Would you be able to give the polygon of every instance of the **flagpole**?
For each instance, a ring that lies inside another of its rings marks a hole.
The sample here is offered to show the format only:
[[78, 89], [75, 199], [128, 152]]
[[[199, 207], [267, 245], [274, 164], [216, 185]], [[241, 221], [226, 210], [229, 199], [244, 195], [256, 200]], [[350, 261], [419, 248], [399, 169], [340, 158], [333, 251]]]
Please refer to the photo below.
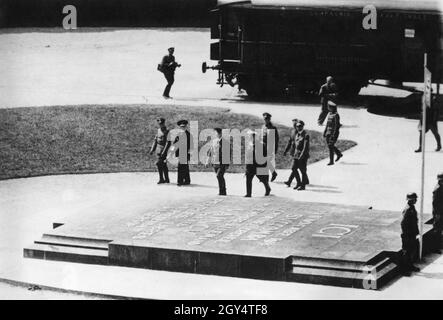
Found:
[[423, 221], [424, 199], [424, 186], [425, 164], [425, 145], [426, 123], [426, 88], [427, 84], [426, 82], [427, 56], [427, 52], [424, 55], [424, 87], [422, 99], [422, 116], [421, 139], [422, 158], [421, 169], [421, 186], [420, 205], [419, 228], [419, 259], [422, 260], [423, 248]]

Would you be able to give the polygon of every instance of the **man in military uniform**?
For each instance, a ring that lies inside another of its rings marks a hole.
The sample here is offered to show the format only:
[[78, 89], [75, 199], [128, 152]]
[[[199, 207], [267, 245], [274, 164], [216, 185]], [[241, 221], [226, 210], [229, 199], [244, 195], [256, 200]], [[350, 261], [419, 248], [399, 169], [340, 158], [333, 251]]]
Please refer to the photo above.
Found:
[[180, 132], [177, 136], [174, 141], [174, 145], [176, 146], [175, 152], [175, 156], [178, 157], [178, 161], [177, 184], [178, 186], [187, 185], [191, 184], [189, 168], [190, 153], [192, 142], [191, 135], [187, 129], [188, 121], [186, 120], [181, 120], [176, 123], [180, 127]]
[[337, 97], [337, 88], [331, 76], [326, 77], [326, 83], [322, 85], [319, 91], [319, 94], [321, 102], [321, 112], [318, 118], [318, 125], [322, 125], [328, 114], [328, 101], [335, 100], [333, 99]]
[[[264, 144], [256, 137], [256, 133], [251, 130], [247, 132], [248, 136], [246, 142], [246, 173], [245, 171], [246, 179], [246, 193], [245, 197], [252, 197], [252, 182], [255, 175], [259, 180], [265, 187], [265, 196], [269, 196], [271, 191], [269, 184], [269, 172], [267, 168], [266, 153], [266, 148], [264, 148]], [[263, 152], [264, 159], [263, 163], [260, 163], [257, 158], [257, 148], [262, 148]]]
[[417, 212], [414, 205], [417, 201], [417, 193], [408, 193], [407, 196], [407, 205], [402, 213], [403, 217], [401, 223], [401, 228], [402, 232], [401, 236], [402, 242], [402, 255], [401, 264], [403, 271], [407, 273], [411, 271], [417, 272], [421, 270], [412, 264], [416, 257], [417, 247], [418, 243], [417, 236], [419, 233], [418, 223]]
[[[264, 147], [267, 152], [268, 144], [271, 152], [268, 156], [268, 163], [270, 170], [272, 173], [271, 182], [275, 180], [277, 176], [276, 167], [275, 156], [278, 149], [279, 137], [277, 128], [272, 124], [271, 119], [272, 115], [266, 112], [263, 115], [264, 124], [262, 127], [262, 134]], [[271, 131], [272, 129], [274, 133], [274, 140], [272, 141], [269, 140], [268, 137]]]
[[[304, 121], [298, 120], [295, 125], [296, 131], [295, 136], [291, 137], [291, 138], [284, 153], [285, 156], [287, 152], [290, 148], [290, 153], [293, 157], [292, 166], [292, 170], [291, 174], [289, 178], [285, 183], [289, 188], [295, 176], [297, 183], [293, 190], [305, 190], [305, 187], [309, 182], [307, 174], [307, 163], [309, 156], [309, 150], [310, 146], [309, 141], [309, 136], [304, 129]], [[298, 170], [300, 170], [301, 176], [301, 180], [299, 175]]]
[[164, 118], [157, 118], [157, 122], [159, 127], [155, 136], [150, 152], [151, 155], [156, 151], [157, 158], [156, 165], [158, 169], [159, 177], [158, 184], [169, 183], [168, 169], [166, 161], [166, 158], [170, 143], [168, 143], [168, 135], [169, 131], [166, 126]]
[[164, 56], [160, 65], [160, 70], [164, 75], [167, 81], [167, 84], [164, 90], [163, 95], [164, 98], [167, 99], [171, 98], [169, 94], [172, 86], [175, 80], [174, 81], [175, 70], [177, 67], [181, 67], [181, 64], [179, 64], [175, 61], [174, 52], [175, 48], [171, 47], [167, 49], [169, 54]]
[[[425, 127], [425, 134], [430, 130], [434, 136], [437, 144], [435, 151], [441, 151], [441, 138], [438, 131], [438, 127], [439, 113], [438, 106], [432, 103], [430, 108], [428, 108], [426, 112]], [[419, 132], [419, 148], [414, 152], [422, 152], [422, 117], [421, 115], [419, 122], [418, 128]], [[436, 98], [434, 98], [432, 102], [434, 102]]]
[[341, 126], [340, 121], [340, 117], [337, 112], [337, 108], [336, 104], [329, 100], [328, 105], [329, 112], [326, 126], [324, 132], [323, 136], [325, 137], [329, 150], [329, 154], [330, 160], [327, 165], [334, 165], [334, 154], [338, 155], [335, 161], [339, 161], [339, 159], [344, 155], [338, 149], [335, 145], [338, 139], [339, 134], [339, 130]]
[[226, 196], [226, 185], [224, 175], [229, 165], [228, 159], [223, 158], [225, 154], [224, 152], [229, 146], [229, 142], [222, 137], [222, 128], [214, 128], [217, 136], [216, 138], [212, 140], [212, 144], [208, 152], [208, 160], [207, 164], [212, 163], [213, 168], [217, 178], [219, 189], [219, 195]]
[[434, 242], [434, 249], [433, 247], [435, 253], [441, 253], [442, 236], [443, 224], [443, 172], [437, 175], [438, 183], [433, 192], [432, 208], [433, 220]]

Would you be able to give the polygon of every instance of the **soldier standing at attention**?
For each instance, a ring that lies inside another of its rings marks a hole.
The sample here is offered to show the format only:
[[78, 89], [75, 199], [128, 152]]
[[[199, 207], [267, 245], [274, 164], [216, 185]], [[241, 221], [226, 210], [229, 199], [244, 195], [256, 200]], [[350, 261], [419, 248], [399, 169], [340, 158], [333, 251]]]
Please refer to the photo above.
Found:
[[437, 175], [438, 183], [433, 192], [432, 209], [433, 219], [434, 241], [434, 253], [441, 253], [442, 236], [443, 224], [443, 172]]
[[417, 201], [417, 193], [408, 193], [407, 196], [407, 205], [402, 213], [403, 217], [401, 223], [401, 228], [402, 232], [401, 236], [402, 242], [402, 259], [401, 264], [404, 272], [409, 273], [407, 272], [413, 271], [417, 272], [421, 270], [412, 264], [415, 258], [417, 249], [417, 235], [419, 234], [417, 212], [414, 205]]
[[[269, 184], [269, 175], [265, 158], [263, 164], [257, 162], [257, 156], [256, 152], [257, 144], [261, 143], [257, 138], [254, 131], [250, 130], [248, 133], [248, 138], [250, 138], [246, 140], [246, 173], [245, 171], [246, 179], [246, 193], [245, 197], [251, 197], [252, 193], [252, 182], [255, 175], [265, 187], [265, 196], [269, 196], [271, 191]], [[262, 144], [261, 147], [263, 151], [263, 155], [266, 159], [266, 150]]]
[[337, 111], [337, 105], [329, 100], [328, 105], [329, 112], [327, 122], [323, 136], [325, 137], [329, 150], [329, 154], [330, 160], [327, 165], [334, 165], [334, 154], [338, 155], [335, 161], [337, 161], [344, 155], [338, 149], [335, 145], [338, 139], [339, 133], [339, 129], [341, 125], [340, 122], [340, 117]]
[[[272, 124], [271, 119], [272, 115], [266, 112], [263, 115], [264, 124], [262, 127], [262, 132], [264, 148], [265, 148], [267, 152], [268, 143], [271, 149], [271, 153], [268, 158], [270, 170], [272, 172], [271, 181], [272, 183], [276, 179], [277, 175], [276, 168], [275, 156], [278, 149], [279, 137], [277, 128]], [[274, 137], [273, 141], [268, 141], [268, 136], [272, 129], [274, 133]]]
[[214, 128], [218, 138], [213, 139], [211, 147], [208, 151], [208, 159], [207, 166], [211, 162], [217, 177], [219, 189], [219, 195], [226, 196], [226, 185], [224, 175], [230, 164], [225, 161], [229, 159], [223, 159], [223, 149], [229, 148], [228, 141], [222, 137], [222, 128]]
[[[425, 127], [425, 133], [427, 133], [430, 129], [434, 136], [437, 144], [437, 146], [435, 150], [437, 152], [441, 150], [441, 138], [438, 131], [438, 125], [439, 113], [438, 106], [437, 106], [433, 103], [432, 103], [430, 108], [428, 108], [426, 112]], [[419, 122], [418, 128], [419, 132], [419, 148], [414, 152], [418, 152], [417, 153], [422, 151], [422, 145], [421, 147], [422, 139], [422, 117], [421, 115]], [[436, 98], [434, 98], [432, 102], [434, 102]]]
[[176, 157], [178, 157], [177, 185], [180, 186], [185, 185], [189, 185], [191, 181], [190, 178], [189, 165], [191, 145], [191, 135], [187, 129], [188, 121], [186, 120], [181, 120], [177, 122], [177, 124], [181, 131], [175, 139], [174, 143], [177, 147], [175, 153]]
[[164, 118], [157, 118], [157, 122], [159, 126], [157, 133], [154, 138], [154, 141], [150, 151], [151, 156], [156, 151], [157, 158], [156, 165], [158, 169], [159, 177], [158, 184], [169, 183], [168, 169], [166, 161], [166, 158], [170, 143], [168, 143], [168, 135], [169, 131], [166, 126]]
[[[305, 187], [309, 182], [307, 174], [307, 163], [309, 156], [309, 150], [310, 146], [309, 141], [309, 136], [304, 129], [304, 121], [298, 120], [295, 126], [296, 128], [296, 133], [293, 139], [291, 154], [293, 156], [292, 167], [292, 171], [288, 181], [285, 182], [286, 185], [290, 186], [294, 177], [296, 178], [297, 184], [294, 188], [294, 190], [305, 190]], [[289, 147], [291, 147], [289, 142], [284, 154], [285, 156]], [[301, 174], [301, 180], [299, 175], [298, 170], [300, 170]]]
[[319, 95], [321, 100], [321, 112], [318, 118], [318, 125], [322, 125], [328, 114], [328, 101], [335, 98], [337, 95], [337, 89], [332, 77], [328, 76], [326, 79], [326, 83], [322, 85], [319, 91]]
[[164, 75], [167, 81], [167, 84], [164, 90], [163, 95], [164, 98], [167, 99], [171, 98], [169, 94], [172, 86], [174, 82], [174, 78], [175, 70], [177, 67], [181, 67], [181, 64], [179, 64], [175, 61], [174, 52], [175, 49], [171, 46], [168, 50], [169, 54], [164, 56], [160, 65], [159, 69]]

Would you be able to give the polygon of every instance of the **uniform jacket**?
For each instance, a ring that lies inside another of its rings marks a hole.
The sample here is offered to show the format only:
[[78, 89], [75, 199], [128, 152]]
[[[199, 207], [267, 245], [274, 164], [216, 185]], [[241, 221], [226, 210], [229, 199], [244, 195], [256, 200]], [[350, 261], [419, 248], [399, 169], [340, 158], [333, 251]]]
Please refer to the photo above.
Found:
[[294, 155], [295, 147], [294, 143], [296, 134], [297, 134], [297, 130], [294, 128], [292, 128], [290, 132], [290, 137], [288, 141], [284, 152], [286, 153], [289, 151], [291, 156], [293, 156]]
[[433, 210], [432, 208], [432, 213], [434, 217], [438, 215], [441, 217], [443, 216], [443, 186], [437, 185], [434, 190], [433, 193], [433, 199], [432, 204]]
[[339, 135], [339, 130], [341, 125], [340, 122], [340, 117], [338, 113], [331, 113], [331, 111], [328, 115], [327, 121], [324, 133], [324, 137], [328, 136], [328, 135], [333, 137], [337, 139]]
[[275, 146], [275, 153], [277, 153], [279, 140], [279, 137], [277, 128], [271, 123], [267, 124], [269, 125], [265, 124], [262, 127], [262, 128], [263, 139], [264, 147], [267, 148], [268, 140], [268, 130], [269, 130], [273, 129], [275, 133], [275, 143], [274, 148]]
[[294, 144], [295, 149], [294, 152], [293, 156], [295, 159], [302, 160], [307, 160], [309, 157], [309, 149], [310, 145], [309, 136], [306, 132], [305, 130], [302, 131], [297, 133], [295, 137]]
[[[217, 138], [212, 141], [212, 144], [208, 151], [208, 161], [214, 166], [221, 166], [219, 165], [229, 166], [229, 163], [223, 163], [223, 148], [226, 148], [227, 146], [228, 141], [224, 138], [220, 138], [220, 139]], [[230, 159], [225, 159], [228, 160]]]
[[286, 152], [290, 151], [290, 155], [299, 160], [302, 159], [304, 160], [309, 158], [309, 149], [310, 145], [309, 136], [305, 130], [300, 133], [298, 133], [296, 129], [292, 129], [290, 134], [290, 138], [288, 142], [285, 151]]
[[[264, 167], [266, 167], [267, 163], [265, 159], [260, 159], [263, 161], [258, 162], [259, 159], [257, 159], [256, 154], [256, 142], [254, 137], [254, 140], [247, 144], [246, 147], [246, 156], [245, 154], [246, 162], [246, 172], [250, 171], [251, 168]], [[266, 157], [266, 149], [264, 149], [264, 145], [262, 142], [260, 148], [263, 148], [263, 157]]]
[[[189, 133], [190, 132], [186, 130], [181, 132], [177, 135], [177, 136], [174, 141], [174, 145], [178, 143], [180, 139], [184, 139], [185, 135], [186, 137], [186, 148], [187, 158], [189, 161], [190, 157], [190, 152], [192, 143], [191, 134]], [[179, 157], [180, 151], [180, 147], [185, 146], [180, 144], [178, 144], [176, 149], [175, 152], [175, 156], [178, 157]]]
[[[431, 127], [434, 125], [437, 125], [439, 117], [439, 112], [438, 107], [431, 107], [426, 110], [426, 126], [425, 130], [427, 131]], [[422, 128], [422, 114], [420, 114], [419, 124], [418, 126], [418, 130], [421, 130]]]
[[403, 235], [407, 237], [415, 237], [419, 234], [418, 223], [417, 212], [414, 205], [407, 205], [403, 211], [402, 213], [403, 217], [401, 222], [401, 226], [402, 234]]
[[152, 152], [156, 151], [157, 155], [165, 155], [165, 152], [166, 154], [168, 148], [164, 148], [167, 146], [169, 147], [168, 140], [168, 135], [169, 131], [166, 127], [163, 131], [161, 128], [158, 128], [156, 135], [154, 137], [154, 141], [151, 148], [151, 152]]
[[327, 104], [329, 100], [333, 100], [337, 94], [337, 90], [336, 86], [333, 82], [329, 85], [326, 83], [321, 86], [321, 87], [319, 91], [319, 95], [321, 100], [322, 108], [327, 111], [328, 104]]
[[162, 60], [161, 64], [162, 68], [162, 72], [167, 73], [174, 73], [177, 66], [177, 64], [175, 61], [175, 57], [172, 55], [165, 55]]

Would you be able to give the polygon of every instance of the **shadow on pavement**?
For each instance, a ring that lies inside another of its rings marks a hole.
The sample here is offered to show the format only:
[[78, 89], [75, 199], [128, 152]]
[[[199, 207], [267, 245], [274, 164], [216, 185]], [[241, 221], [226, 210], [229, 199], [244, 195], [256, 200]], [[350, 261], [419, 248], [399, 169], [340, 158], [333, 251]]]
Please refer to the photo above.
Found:
[[[383, 116], [396, 117], [418, 120], [421, 115], [422, 101], [422, 97], [420, 93], [413, 93], [410, 95], [404, 98], [381, 96], [366, 96], [362, 97], [363, 103], [369, 113], [375, 114]], [[436, 106], [441, 110], [439, 120], [443, 121], [443, 100], [441, 96]]]
[[338, 189], [337, 187], [333, 186], [318, 185], [312, 184], [307, 185], [310, 187], [318, 188], [329, 189]]
[[344, 165], [367, 165], [367, 163], [354, 162], [350, 162], [343, 161], [339, 162], [339, 164]]
[[443, 273], [431, 273], [420, 272], [415, 274], [417, 276], [418, 276], [431, 279], [438, 279], [443, 280]]
[[342, 193], [341, 191], [328, 189], [312, 189], [309, 185], [306, 190], [309, 191], [321, 193], [333, 193], [335, 194]]

